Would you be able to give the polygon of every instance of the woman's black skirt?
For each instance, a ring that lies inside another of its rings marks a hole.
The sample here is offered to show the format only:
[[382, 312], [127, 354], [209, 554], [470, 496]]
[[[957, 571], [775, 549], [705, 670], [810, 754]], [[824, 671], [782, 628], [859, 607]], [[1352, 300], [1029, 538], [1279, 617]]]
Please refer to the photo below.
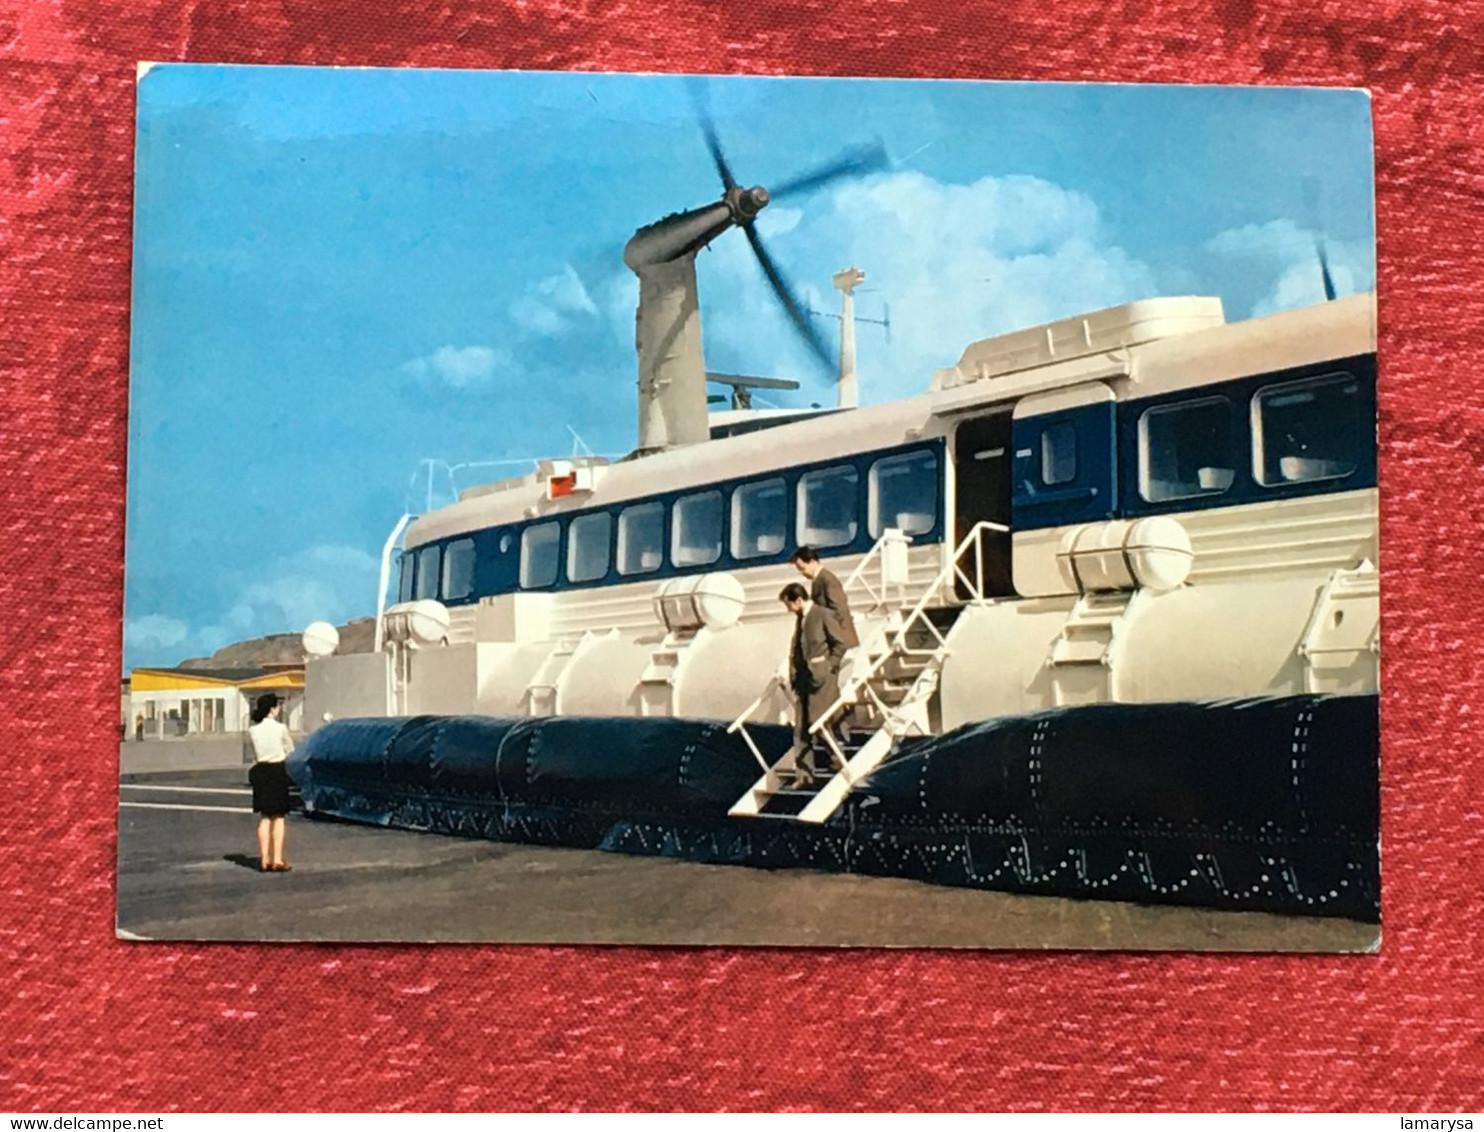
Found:
[[285, 763], [281, 762], [257, 762], [250, 768], [249, 777], [253, 798], [252, 806], [254, 811], [265, 817], [283, 817], [290, 811], [290, 782]]

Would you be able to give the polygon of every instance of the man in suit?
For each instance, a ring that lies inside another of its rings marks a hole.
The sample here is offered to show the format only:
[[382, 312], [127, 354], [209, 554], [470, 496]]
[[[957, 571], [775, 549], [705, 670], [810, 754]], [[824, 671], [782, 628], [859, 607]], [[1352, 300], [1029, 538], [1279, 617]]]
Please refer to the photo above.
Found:
[[845, 588], [836, 574], [823, 566], [816, 551], [811, 546], [800, 546], [789, 560], [810, 583], [810, 598], [814, 604], [823, 607], [829, 617], [833, 619], [835, 635], [848, 648], [858, 645], [859, 640], [850, 610]]
[[821, 606], [811, 601], [808, 593], [800, 583], [789, 583], [780, 593], [780, 599], [795, 619], [789, 658], [790, 685], [800, 701], [795, 726], [795, 739], [808, 744], [798, 757], [798, 779], [803, 783], [812, 782], [819, 769], [813, 745], [809, 740], [809, 728], [839, 697], [838, 675], [847, 647], [839, 637], [836, 619]]

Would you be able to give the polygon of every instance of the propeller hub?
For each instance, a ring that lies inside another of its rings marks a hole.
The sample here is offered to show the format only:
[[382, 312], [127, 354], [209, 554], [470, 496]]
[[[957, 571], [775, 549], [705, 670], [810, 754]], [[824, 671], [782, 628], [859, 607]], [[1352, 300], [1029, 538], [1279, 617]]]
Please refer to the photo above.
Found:
[[767, 189], [760, 185], [747, 189], [732, 185], [722, 196], [730, 211], [734, 222], [740, 224], [750, 223], [771, 200]]

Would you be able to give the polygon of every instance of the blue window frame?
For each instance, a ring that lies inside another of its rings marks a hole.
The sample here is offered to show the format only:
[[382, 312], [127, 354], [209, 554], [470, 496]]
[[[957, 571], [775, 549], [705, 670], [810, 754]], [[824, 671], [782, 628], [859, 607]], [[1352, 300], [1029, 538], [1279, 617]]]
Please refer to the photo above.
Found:
[[446, 602], [457, 602], [472, 595], [475, 582], [475, 543], [473, 538], [462, 538], [449, 543], [444, 553], [440, 596]]
[[880, 538], [887, 528], [897, 528], [910, 535], [925, 533], [935, 528], [940, 499], [939, 459], [935, 449], [921, 449], [897, 455], [883, 457], [872, 462], [868, 478], [868, 500], [869, 532], [873, 539]]
[[1030, 530], [1111, 518], [1117, 506], [1116, 451], [1115, 444], [1117, 404], [1109, 399], [1027, 416], [1012, 422], [1012, 525], [1015, 530]]
[[674, 502], [672, 516], [671, 565], [681, 569], [712, 564], [722, 556], [725, 513], [724, 497], [719, 490], [710, 490], [680, 497]]
[[692, 487], [678, 493], [482, 529], [403, 552], [399, 593], [406, 597], [438, 595], [450, 605], [470, 604], [484, 597], [521, 590], [556, 590], [782, 562], [803, 540], [838, 553], [865, 552], [887, 523], [871, 519], [896, 518], [920, 544], [939, 540], [944, 532], [941, 439], [785, 469], [752, 479]]
[[406, 552], [399, 557], [399, 577], [396, 601], [400, 603], [412, 600], [415, 560], [414, 553]]
[[416, 555], [416, 571], [413, 592], [414, 599], [436, 599], [438, 595], [439, 567], [441, 552], [441, 544], [434, 543], [420, 548]]
[[788, 494], [786, 481], [782, 476], [740, 485], [732, 494], [731, 551], [733, 557], [745, 560], [778, 555], [786, 546], [788, 531]]
[[[1376, 483], [1375, 414], [1375, 356], [1367, 354], [1250, 376], [1119, 405], [1119, 446], [1127, 456], [1120, 464], [1120, 514], [1129, 517], [1221, 507], [1374, 487]], [[1222, 400], [1230, 406], [1226, 425], [1213, 425], [1216, 410], [1201, 407]], [[1229, 427], [1229, 457], [1220, 459], [1222, 430]], [[1166, 424], [1182, 436], [1161, 438], [1157, 431]], [[1207, 424], [1196, 427], [1204, 413]]]
[[807, 472], [800, 476], [797, 489], [797, 543], [819, 549], [833, 548], [854, 543], [859, 527], [859, 475], [853, 465], [842, 464]]
[[556, 584], [560, 562], [560, 545], [561, 523], [553, 520], [526, 527], [521, 536], [520, 585], [522, 589], [541, 589]]
[[1041, 481], [1048, 487], [1075, 481], [1077, 471], [1076, 429], [1070, 422], [1064, 422], [1047, 427], [1042, 431], [1040, 440], [1041, 456]]
[[485, 529], [475, 533], [476, 551], [476, 582], [474, 591], [467, 600], [477, 600], [479, 596], [510, 592], [518, 588], [520, 555], [518, 529], [511, 527]]
[[1252, 398], [1253, 458], [1255, 480], [1266, 487], [1340, 479], [1352, 474], [1360, 463], [1360, 450], [1368, 436], [1361, 420], [1359, 380], [1345, 373], [1272, 385], [1257, 391]]
[[566, 578], [569, 582], [578, 583], [595, 581], [604, 578], [609, 572], [612, 520], [608, 512], [594, 512], [573, 517], [568, 525]]
[[1140, 476], [1139, 493], [1144, 500], [1155, 503], [1224, 494], [1231, 489], [1239, 469], [1232, 402], [1226, 396], [1205, 396], [1146, 409], [1140, 418], [1138, 435]]
[[625, 507], [620, 513], [618, 525], [618, 567], [620, 575], [629, 576], [651, 573], [660, 570], [663, 565], [665, 506], [663, 502], [653, 501]]

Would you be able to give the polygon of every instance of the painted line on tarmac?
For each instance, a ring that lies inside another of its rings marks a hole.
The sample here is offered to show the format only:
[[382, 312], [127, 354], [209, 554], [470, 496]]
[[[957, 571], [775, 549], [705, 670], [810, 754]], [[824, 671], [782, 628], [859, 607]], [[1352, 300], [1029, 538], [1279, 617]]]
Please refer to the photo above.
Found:
[[172, 792], [214, 794], [251, 795], [250, 788], [201, 788], [185, 786], [166, 786], [130, 783], [120, 783], [120, 789], [127, 789], [142, 790], [152, 792]]
[[131, 802], [120, 802], [120, 808], [139, 808], [169, 810], [178, 810], [204, 812], [221, 812], [239, 814], [250, 814], [254, 812], [251, 808], [244, 808], [163, 803]]

